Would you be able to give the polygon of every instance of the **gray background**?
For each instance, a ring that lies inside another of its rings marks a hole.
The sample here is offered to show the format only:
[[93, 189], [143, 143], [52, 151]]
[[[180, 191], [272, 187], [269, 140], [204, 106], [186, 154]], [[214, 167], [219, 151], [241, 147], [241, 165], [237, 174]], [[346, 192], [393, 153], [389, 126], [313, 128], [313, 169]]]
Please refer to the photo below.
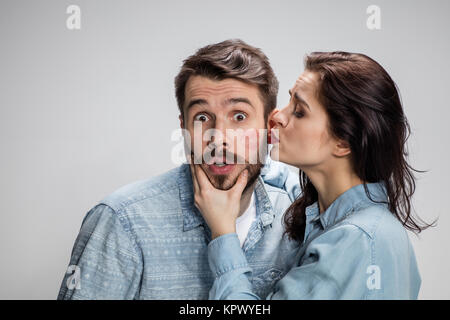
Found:
[[[158, 174], [176, 166], [171, 160], [171, 151], [175, 144], [171, 139], [172, 131], [178, 127], [178, 115], [174, 93], [173, 80], [183, 60], [201, 46], [229, 38], [240, 38], [262, 49], [268, 56], [280, 81], [279, 108], [288, 102], [288, 90], [303, 69], [302, 60], [305, 53], [318, 50], [339, 50], [363, 52], [379, 61], [388, 71], [399, 86], [413, 133], [409, 141], [411, 163], [416, 168], [430, 171], [420, 176], [414, 202], [417, 212], [429, 221], [439, 216], [438, 227], [426, 231], [419, 236], [411, 235], [423, 280], [420, 298], [450, 299], [449, 217], [444, 200], [449, 196], [448, 139], [448, 100], [450, 1], [233, 1], [135, 1], [80, 1], [0, 1], [0, 136], [1, 146], [0, 169], [0, 299], [55, 299], [70, 256], [73, 244], [85, 213], [102, 198], [122, 185]], [[382, 30], [371, 31], [366, 28], [366, 8], [372, 4], [380, 5]], [[80, 5], [82, 12], [81, 30], [68, 30], [66, 9], [69, 4]]]

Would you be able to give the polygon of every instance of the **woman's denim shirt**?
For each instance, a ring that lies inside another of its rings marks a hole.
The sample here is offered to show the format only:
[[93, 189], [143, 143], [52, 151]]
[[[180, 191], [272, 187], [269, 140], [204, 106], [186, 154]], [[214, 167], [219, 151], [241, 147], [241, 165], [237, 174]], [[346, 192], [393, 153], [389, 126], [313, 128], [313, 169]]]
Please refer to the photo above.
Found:
[[[384, 183], [369, 183], [366, 188], [370, 193], [371, 199], [367, 196], [363, 184], [355, 186], [341, 195], [320, 215], [317, 202], [306, 208], [306, 224], [304, 241], [298, 252], [296, 265], [277, 283], [266, 299], [417, 299], [421, 281], [414, 252], [406, 230], [395, 216], [389, 211], [386, 203], [387, 199]], [[214, 285], [210, 291], [210, 299], [260, 299], [251, 284], [252, 270], [240, 248], [237, 235], [233, 233], [221, 236], [210, 242], [208, 249], [210, 267], [215, 277]]]

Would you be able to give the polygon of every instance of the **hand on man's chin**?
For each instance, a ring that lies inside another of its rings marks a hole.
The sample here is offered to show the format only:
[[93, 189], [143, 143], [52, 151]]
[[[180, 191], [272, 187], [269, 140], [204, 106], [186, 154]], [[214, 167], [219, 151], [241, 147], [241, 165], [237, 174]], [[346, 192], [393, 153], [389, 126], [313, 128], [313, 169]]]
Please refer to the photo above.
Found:
[[262, 164], [237, 164], [230, 173], [225, 175], [221, 175], [213, 174], [206, 164], [202, 164], [202, 169], [206, 174], [211, 183], [216, 189], [225, 190], [229, 190], [235, 185], [240, 174], [246, 169], [248, 170], [248, 174], [247, 185], [244, 191], [251, 185], [252, 185], [261, 173]]
[[234, 167], [229, 173], [225, 174], [218, 174], [211, 170], [207, 164], [202, 164], [202, 169], [206, 174], [211, 183], [216, 189], [223, 190], [228, 190], [232, 188], [235, 184], [240, 173], [245, 169], [245, 165], [234, 165]]

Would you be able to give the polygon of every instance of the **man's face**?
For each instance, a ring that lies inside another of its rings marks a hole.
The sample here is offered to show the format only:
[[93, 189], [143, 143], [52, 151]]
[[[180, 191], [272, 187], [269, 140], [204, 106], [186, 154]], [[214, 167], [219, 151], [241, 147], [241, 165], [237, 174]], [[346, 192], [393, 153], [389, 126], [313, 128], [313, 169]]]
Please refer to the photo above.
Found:
[[[189, 131], [192, 154], [196, 151], [195, 163], [201, 163], [202, 168], [215, 188], [226, 190], [230, 189], [236, 182], [239, 175], [244, 169], [248, 169], [249, 173], [247, 187], [257, 179], [264, 160], [259, 157], [256, 162], [254, 156], [259, 154], [261, 146], [265, 146], [265, 137], [259, 129], [266, 129], [266, 124], [264, 118], [264, 106], [257, 86], [233, 79], [226, 79], [217, 81], [201, 76], [191, 76], [186, 84], [185, 90], [184, 119], [180, 116], [180, 126]], [[197, 136], [201, 127], [201, 141]], [[197, 139], [194, 132], [194, 124], [196, 127]]]

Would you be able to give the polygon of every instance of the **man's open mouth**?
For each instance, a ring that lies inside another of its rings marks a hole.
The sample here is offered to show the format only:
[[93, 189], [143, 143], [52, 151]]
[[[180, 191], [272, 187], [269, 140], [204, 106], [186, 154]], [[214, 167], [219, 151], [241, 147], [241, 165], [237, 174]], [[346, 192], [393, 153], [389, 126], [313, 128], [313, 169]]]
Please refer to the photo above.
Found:
[[220, 161], [214, 161], [213, 163], [208, 165], [209, 170], [214, 174], [220, 174], [218, 175], [228, 174], [234, 169], [235, 165], [234, 163], [227, 163], [224, 161], [222, 161], [218, 160]]
[[222, 163], [223, 164], [216, 163], [212, 164], [214, 165], [221, 168], [222, 167], [226, 166], [228, 164]]

